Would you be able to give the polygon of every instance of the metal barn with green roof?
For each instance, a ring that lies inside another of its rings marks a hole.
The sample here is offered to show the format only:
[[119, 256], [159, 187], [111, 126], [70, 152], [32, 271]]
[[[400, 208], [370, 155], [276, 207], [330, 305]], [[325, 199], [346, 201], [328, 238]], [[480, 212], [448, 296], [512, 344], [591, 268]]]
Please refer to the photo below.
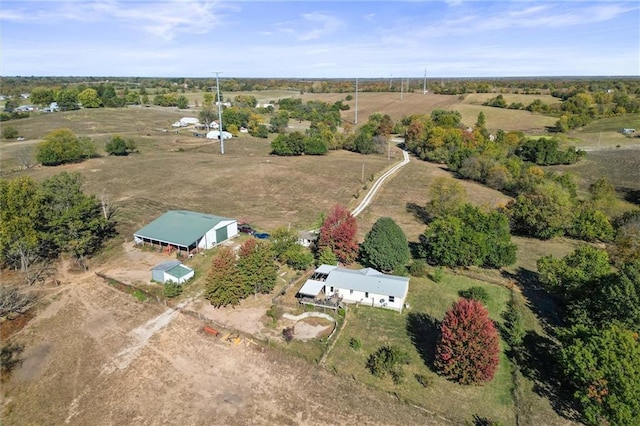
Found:
[[184, 250], [190, 253], [199, 249], [208, 249], [238, 235], [237, 219], [221, 217], [197, 212], [181, 210], [173, 210], [165, 213], [150, 223], [134, 233], [134, 240], [136, 244], [147, 244], [159, 245], [163, 247], [171, 247], [181, 251]]

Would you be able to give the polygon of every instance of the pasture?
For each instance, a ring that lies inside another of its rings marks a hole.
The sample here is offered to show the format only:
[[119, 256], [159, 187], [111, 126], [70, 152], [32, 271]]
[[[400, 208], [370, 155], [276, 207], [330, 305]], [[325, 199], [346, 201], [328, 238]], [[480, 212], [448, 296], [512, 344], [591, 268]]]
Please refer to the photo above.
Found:
[[[96, 259], [95, 268], [101, 260], [118, 265], [123, 240], [131, 240], [131, 233], [168, 209], [187, 209], [236, 218], [250, 223], [261, 232], [284, 226], [302, 230], [317, 227], [320, 216], [337, 203], [353, 208], [370, 184], [369, 177], [378, 175], [402, 157], [394, 146], [389, 160], [386, 154], [366, 156], [339, 150], [325, 156], [277, 157], [269, 155], [269, 140], [245, 136], [225, 141], [225, 156], [221, 155], [219, 143], [192, 137], [187, 130], [174, 131], [170, 125], [182, 116], [197, 116], [197, 111], [152, 107], [132, 107], [120, 109], [83, 110], [35, 116], [10, 122], [27, 140], [20, 142], [0, 141], [0, 171], [5, 179], [27, 174], [39, 180], [63, 171], [82, 173], [86, 192], [106, 195], [117, 207], [119, 237], [109, 249], [109, 255]], [[513, 367], [503, 355], [497, 379], [483, 387], [463, 388], [437, 377], [412, 343], [406, 327], [410, 313], [422, 313], [439, 320], [460, 289], [472, 283], [485, 286], [492, 296], [491, 314], [497, 321], [509, 294], [505, 288], [449, 275], [438, 285], [425, 278], [412, 279], [409, 299], [412, 309], [402, 314], [362, 307], [350, 311], [347, 325], [328, 360], [341, 380], [332, 382], [310, 364], [271, 358], [260, 364], [252, 354], [242, 352], [242, 360], [258, 363], [260, 377], [275, 377], [292, 385], [278, 388], [277, 380], [270, 380], [255, 394], [249, 388], [224, 390], [258, 402], [251, 406], [231, 404], [223, 419], [230, 419], [244, 407], [275, 422], [294, 421], [295, 412], [278, 418], [266, 400], [271, 389], [277, 389], [277, 409], [291, 409], [288, 391], [299, 394], [315, 383], [350, 391], [338, 394], [354, 404], [381, 401], [397, 410], [399, 405], [384, 398], [389, 391], [459, 424], [470, 421], [475, 413], [512, 424], [516, 411], [527, 424], [565, 424], [569, 422], [556, 414], [533, 380], [520, 377], [519, 389], [513, 390]], [[183, 344], [200, 354], [209, 353], [209, 344], [195, 332], [197, 326], [183, 319], [170, 327], [174, 334], [164, 331], [128, 373], [131, 380], [118, 382], [115, 375], [106, 382], [93, 386], [97, 372], [83, 363], [85, 346], [101, 366], [122, 348], [121, 335], [159, 312], [127, 302], [131, 312], [115, 313], [109, 301], [121, 304], [121, 296], [95, 287], [93, 281], [83, 276], [72, 278], [72, 282], [86, 283], [80, 290], [63, 290], [64, 303], [53, 304], [60, 310], [38, 322], [28, 342], [37, 346], [36, 335], [51, 336], [69, 347], [50, 345], [52, 365], [79, 379], [77, 384], [66, 384], [55, 401], [72, 411], [74, 398], [85, 390], [96, 398], [84, 398], [82, 415], [98, 418], [109, 408], [114, 422], [127, 416], [119, 407], [102, 407], [96, 401], [103, 397], [140, 388], [135, 378], [149, 378], [160, 366], [168, 371], [159, 382], [169, 387], [182, 379], [226, 402], [217, 390], [193, 377], [203, 358], [193, 355], [179, 359]], [[480, 98], [411, 93], [359, 93], [358, 100], [358, 125], [366, 122], [368, 115], [378, 111], [397, 120], [409, 114], [428, 114], [435, 108], [460, 110], [465, 125], [473, 125], [480, 110], [486, 114], [488, 129], [518, 130], [539, 135], [556, 119], [522, 111], [483, 107]], [[418, 214], [428, 200], [429, 186], [435, 177], [451, 175], [443, 166], [414, 159], [383, 186], [371, 204], [358, 218], [358, 237], [361, 241], [378, 217], [390, 216], [402, 227], [410, 241], [416, 242], [426, 226]], [[102, 156], [76, 164], [19, 170], [19, 156], [32, 149], [48, 131], [66, 126], [79, 135], [94, 138]], [[602, 175], [609, 175], [619, 188], [638, 188], [637, 172], [640, 149], [616, 149], [589, 153], [587, 160], [561, 168], [580, 175], [584, 185]], [[375, 378], [362, 366], [368, 354], [387, 341], [411, 351], [413, 362], [401, 387]], [[515, 238], [519, 248], [518, 263], [506, 271], [512, 274], [534, 273], [536, 259], [546, 254], [566, 255], [577, 243], [565, 240], [543, 241]], [[13, 388], [21, 398], [19, 412], [38, 411], [37, 419], [46, 418], [48, 406], [34, 395], [46, 395], [54, 386], [55, 368], [34, 372], [40, 383], [25, 381]], [[510, 201], [506, 195], [470, 181], [463, 181], [470, 203], [494, 208]], [[104, 145], [114, 133], [135, 140], [140, 152], [126, 157], [104, 156]], [[216, 345], [215, 354], [225, 361], [225, 370], [217, 376], [217, 383], [232, 383], [234, 369], [241, 368], [227, 348]], [[524, 290], [528, 298], [527, 327], [541, 332], [534, 290]], [[82, 311], [70, 330], [79, 332], [78, 340], [65, 333], [62, 318], [74, 309]], [[364, 408], [351, 417], [341, 401], [339, 419], [350, 423], [371, 419]], [[597, 127], [570, 134], [580, 145], [581, 137], [601, 132], [613, 137], [614, 124], [599, 131]], [[347, 94], [303, 94], [303, 101], [314, 99], [332, 102], [344, 99]], [[165, 419], [140, 402], [131, 412], [159, 420]], [[362, 337], [364, 347], [356, 354], [348, 345], [348, 337]], [[423, 374], [433, 379], [432, 385], [424, 389], [412, 375]], [[346, 122], [355, 122], [355, 99], [350, 110], [341, 112]], [[262, 101], [297, 93], [281, 92], [255, 96]], [[315, 394], [319, 401], [330, 407], [339, 397]], [[192, 391], [185, 384], [175, 396], [189, 397]], [[95, 338], [110, 337], [102, 347]], [[352, 377], [365, 386], [346, 381], [343, 377]], [[499, 272], [489, 272], [490, 278], [501, 279]], [[376, 411], [382, 424], [391, 421]], [[242, 380], [258, 380], [252, 375], [243, 375]], [[195, 363], [195, 368], [186, 368], [187, 361]], [[217, 374], [209, 365], [204, 372]], [[186, 336], [175, 341], [175, 333]], [[237, 425], [249, 417], [238, 417]], [[516, 405], [513, 392], [519, 394]]]

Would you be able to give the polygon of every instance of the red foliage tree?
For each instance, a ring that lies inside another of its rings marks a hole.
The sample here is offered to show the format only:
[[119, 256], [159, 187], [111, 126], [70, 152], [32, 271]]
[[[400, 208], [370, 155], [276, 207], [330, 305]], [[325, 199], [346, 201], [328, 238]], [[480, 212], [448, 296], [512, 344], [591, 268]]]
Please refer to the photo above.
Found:
[[317, 247], [319, 253], [324, 249], [328, 248], [334, 253], [339, 261], [343, 263], [349, 263], [355, 260], [359, 248], [356, 240], [357, 226], [356, 220], [348, 210], [344, 207], [339, 205], [335, 205], [321, 227]]
[[435, 365], [443, 376], [463, 384], [477, 384], [489, 381], [493, 378], [498, 365], [499, 343], [499, 336], [486, 308], [477, 300], [459, 299], [445, 315], [440, 327], [441, 334], [436, 349]]

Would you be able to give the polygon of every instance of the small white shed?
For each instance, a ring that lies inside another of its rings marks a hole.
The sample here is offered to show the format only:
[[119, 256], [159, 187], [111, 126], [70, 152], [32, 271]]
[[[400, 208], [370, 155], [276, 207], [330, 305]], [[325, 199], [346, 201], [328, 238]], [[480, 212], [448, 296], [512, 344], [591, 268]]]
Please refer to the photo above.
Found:
[[191, 279], [194, 275], [194, 270], [184, 265], [180, 261], [174, 260], [166, 261], [156, 265], [152, 269], [152, 280], [162, 283], [173, 282], [181, 284]]

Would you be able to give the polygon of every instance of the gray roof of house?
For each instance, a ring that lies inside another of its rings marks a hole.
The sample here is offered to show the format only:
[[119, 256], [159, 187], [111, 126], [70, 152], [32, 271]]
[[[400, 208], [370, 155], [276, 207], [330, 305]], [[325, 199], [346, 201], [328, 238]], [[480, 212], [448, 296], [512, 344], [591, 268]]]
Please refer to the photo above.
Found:
[[320, 293], [325, 285], [325, 282], [308, 279], [298, 292], [300, 294], [315, 297]]
[[398, 297], [405, 297], [408, 288], [409, 278], [405, 277], [384, 274], [372, 268], [366, 268], [357, 270], [335, 267], [329, 274], [326, 280], [325, 285], [351, 290]]
[[226, 221], [233, 221], [233, 219], [190, 211], [180, 210], [168, 211], [141, 229], [134, 233], [134, 236], [150, 239], [182, 247], [189, 247], [199, 240], [205, 234], [221, 222]]

